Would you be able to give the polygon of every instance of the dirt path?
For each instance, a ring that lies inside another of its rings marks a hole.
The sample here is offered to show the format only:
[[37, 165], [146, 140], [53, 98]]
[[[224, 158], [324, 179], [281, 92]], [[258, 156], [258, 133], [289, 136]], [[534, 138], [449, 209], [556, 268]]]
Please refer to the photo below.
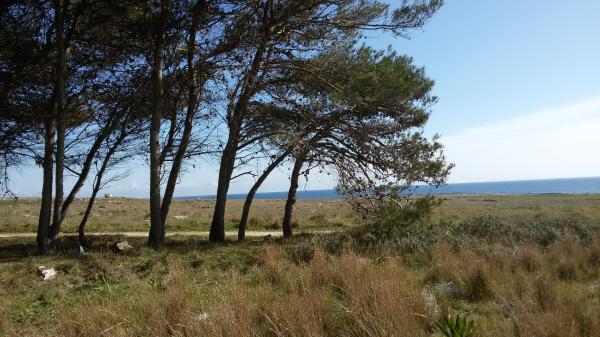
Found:
[[[117, 235], [129, 237], [146, 237], [149, 232], [91, 232], [85, 234], [92, 236], [117, 236]], [[269, 235], [276, 237], [282, 236], [282, 231], [246, 231], [246, 237], [263, 237]], [[203, 236], [208, 237], [209, 233], [208, 231], [177, 231], [173, 232], [168, 232], [166, 236], [174, 236], [178, 235], [183, 236]], [[0, 233], [0, 238], [26, 238], [35, 237], [37, 233]], [[304, 231], [300, 233], [323, 234], [331, 233], [332, 230], [315, 230], [311, 231]], [[226, 237], [237, 237], [237, 231], [226, 231], [225, 233]], [[76, 236], [78, 233], [64, 233], [63, 236]]]

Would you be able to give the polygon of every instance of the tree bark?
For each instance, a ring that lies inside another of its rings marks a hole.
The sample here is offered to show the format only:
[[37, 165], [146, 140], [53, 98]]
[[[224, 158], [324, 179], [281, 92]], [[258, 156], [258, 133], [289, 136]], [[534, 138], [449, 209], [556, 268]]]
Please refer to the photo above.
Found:
[[223, 242], [225, 238], [224, 220], [228, 189], [235, 165], [235, 162], [240, 139], [241, 125], [244, 119], [243, 115], [249, 101], [256, 91], [259, 82], [258, 75], [267, 45], [267, 41], [268, 35], [262, 39], [255, 53], [250, 70], [244, 80], [244, 89], [228, 118], [229, 129], [228, 140], [222, 154], [221, 158], [215, 207], [209, 235], [209, 241], [214, 242]]
[[214, 212], [209, 235], [209, 241], [214, 242], [223, 242], [225, 239], [224, 218], [227, 198], [227, 194], [235, 161], [237, 147], [239, 136], [234, 129], [230, 129], [229, 138], [225, 148], [222, 154], [219, 172], [218, 184]]
[[293, 236], [292, 226], [293, 208], [296, 201], [296, 194], [298, 186], [298, 182], [302, 167], [304, 163], [304, 155], [303, 155], [296, 158], [292, 171], [290, 182], [290, 186], [287, 199], [285, 206], [285, 210], [282, 227], [283, 229], [283, 236], [287, 238]]
[[162, 227], [160, 185], [160, 151], [159, 136], [164, 97], [163, 78], [162, 74], [163, 70], [163, 57], [165, 38], [165, 33], [168, 20], [168, 8], [170, 4], [170, 0], [162, 0], [158, 23], [155, 36], [152, 65], [153, 81], [152, 113], [150, 131], [150, 207], [151, 219], [148, 242], [149, 246], [156, 248], [161, 248], [163, 244], [165, 235], [164, 227]]
[[49, 242], [49, 232], [52, 213], [53, 173], [54, 136], [55, 133], [54, 120], [53, 116], [49, 116], [44, 123], [44, 156], [42, 164], [43, 170], [43, 175], [42, 196], [37, 233], [37, 244], [39, 252], [43, 254], [47, 253]]
[[193, 120], [195, 116], [197, 108], [198, 92], [196, 85], [197, 78], [193, 60], [196, 44], [196, 35], [198, 26], [200, 11], [204, 4], [204, 1], [197, 1], [194, 7], [192, 15], [192, 20], [189, 31], [189, 37], [187, 51], [187, 64], [188, 70], [187, 77], [189, 89], [188, 90], [188, 98], [186, 115], [184, 123], [184, 129], [169, 175], [161, 207], [161, 226], [165, 228], [167, 216], [169, 212], [170, 206], [181, 168], [188, 147], [193, 127]]
[[56, 157], [55, 190], [54, 208], [53, 219], [49, 234], [49, 239], [53, 240], [57, 237], [60, 230], [60, 225], [62, 221], [62, 213], [64, 177], [65, 128], [65, 111], [64, 106], [65, 84], [66, 60], [64, 40], [64, 31], [63, 4], [63, 0], [55, 0], [55, 13], [56, 41], [57, 57], [55, 69], [56, 69], [56, 96], [55, 100], [56, 108], [56, 131], [57, 135], [56, 144]]
[[290, 148], [277, 158], [266, 168], [247, 194], [243, 208], [243, 210], [238, 228], [238, 241], [244, 241], [245, 237], [246, 227], [250, 211], [251, 205], [258, 189], [274, 169], [281, 164], [286, 157], [290, 154], [292, 149]]

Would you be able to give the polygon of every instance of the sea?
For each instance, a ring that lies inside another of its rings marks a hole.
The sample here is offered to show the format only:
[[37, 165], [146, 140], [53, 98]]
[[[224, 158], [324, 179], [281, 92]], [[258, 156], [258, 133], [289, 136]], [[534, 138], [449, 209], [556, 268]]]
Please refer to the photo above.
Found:
[[[414, 194], [422, 195], [426, 194], [441, 195], [522, 195], [549, 194], [600, 194], [600, 177], [589, 177], [583, 178], [546, 179], [540, 180], [524, 180], [493, 182], [461, 183], [454, 183], [441, 186], [436, 188], [428, 186], [414, 186], [412, 190]], [[297, 195], [297, 199], [311, 200], [335, 200], [340, 198], [335, 189], [327, 189], [323, 190], [298, 190]], [[256, 194], [255, 199], [287, 199], [287, 191], [281, 192], [264, 192]], [[214, 199], [215, 195], [208, 195], [204, 196], [197, 196], [179, 197], [176, 199]], [[227, 199], [245, 199], [246, 194], [230, 194]]]

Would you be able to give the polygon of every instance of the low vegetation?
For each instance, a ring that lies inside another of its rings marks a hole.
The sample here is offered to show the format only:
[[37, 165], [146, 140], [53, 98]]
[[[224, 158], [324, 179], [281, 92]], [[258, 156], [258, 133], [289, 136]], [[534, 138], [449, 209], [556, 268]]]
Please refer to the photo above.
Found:
[[[293, 239], [259, 240], [237, 243], [214, 244], [195, 237], [169, 237], [163, 250], [157, 251], [145, 248], [145, 238], [127, 238], [135, 249], [127, 253], [115, 253], [111, 246], [119, 237], [95, 237], [93, 253], [79, 256], [75, 237], [63, 238], [58, 252], [51, 256], [38, 256], [32, 239], [6, 238], [0, 240], [0, 331], [7, 336], [361, 336], [445, 336], [438, 326], [447, 314], [473, 325], [471, 336], [600, 336], [600, 233], [598, 223], [592, 214], [596, 206], [579, 202], [579, 215], [569, 218], [559, 216], [554, 204], [543, 204], [536, 212], [544, 213], [539, 222], [527, 217], [520, 223], [498, 211], [487, 201], [472, 202], [468, 197], [458, 199], [469, 207], [487, 209], [488, 217], [471, 214], [464, 219], [441, 222], [444, 205], [428, 218], [398, 226], [388, 241], [375, 236], [364, 238], [368, 231], [352, 229], [325, 235], [301, 235]], [[51, 266], [59, 272], [52, 281], [43, 281], [37, 270], [40, 265]], [[523, 199], [502, 198], [505, 205]]]
[[[147, 232], [150, 214], [148, 201], [144, 199], [114, 198], [97, 200], [88, 221], [87, 229], [90, 233], [99, 232]], [[301, 223], [303, 229], [333, 229], [345, 226], [358, 224], [358, 218], [346, 204], [340, 201], [328, 200], [317, 201], [305, 200], [298, 200], [294, 216], [296, 224]], [[214, 200], [190, 200], [182, 201], [178, 200], [173, 203], [167, 225], [169, 232], [186, 231], [209, 231], [214, 208]], [[37, 227], [37, 212], [39, 212], [39, 199], [21, 199], [19, 200], [0, 200], [0, 232], [7, 233], [34, 233]], [[281, 220], [284, 210], [284, 200], [255, 200], [248, 223], [248, 230], [265, 230], [276, 231], [281, 228]], [[81, 199], [74, 202], [72, 209], [64, 221], [63, 232], [68, 233], [76, 233], [78, 224], [87, 204], [87, 200]], [[227, 230], [237, 230], [244, 200], [230, 200], [228, 204], [225, 220]]]

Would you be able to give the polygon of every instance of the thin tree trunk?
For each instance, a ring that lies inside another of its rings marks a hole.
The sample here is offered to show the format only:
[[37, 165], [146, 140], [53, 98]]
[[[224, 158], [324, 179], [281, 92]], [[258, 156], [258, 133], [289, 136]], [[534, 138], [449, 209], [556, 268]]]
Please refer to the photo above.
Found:
[[97, 194], [102, 186], [102, 179], [105, 172], [108, 167], [111, 158], [125, 138], [126, 136], [126, 128], [127, 118], [122, 127], [119, 137], [115, 142], [110, 148], [105, 157], [100, 168], [96, 174], [95, 182], [93, 188], [92, 195], [91, 195], [87, 205], [86, 210], [78, 228], [79, 244], [84, 250], [88, 250], [89, 248], [85, 238], [85, 227], [90, 214], [94, 204]]
[[55, 190], [54, 208], [53, 219], [49, 234], [49, 239], [54, 240], [57, 236], [60, 230], [60, 224], [62, 221], [62, 213], [64, 177], [64, 162], [65, 140], [65, 113], [64, 106], [66, 61], [64, 41], [64, 37], [63, 0], [55, 0], [55, 17], [57, 58], [56, 65], [56, 98], [55, 102], [56, 106], [56, 131], [57, 135], [56, 146], [56, 157]]
[[[238, 228], [238, 240], [242, 242], [245, 238], [245, 232], [250, 209], [252, 203], [256, 193], [258, 189], [266, 179], [271, 172], [293, 151], [295, 145], [290, 144], [284, 152], [269, 165], [252, 187], [247, 195], [243, 208], [242, 214]], [[313, 142], [321, 137], [325, 133], [330, 129], [328, 128], [324, 128], [315, 135], [311, 141]], [[307, 129], [303, 132], [302, 137], [306, 136], [306, 131], [311, 129], [308, 126]]]
[[98, 190], [94, 187], [92, 194], [88, 202], [85, 212], [81, 221], [78, 228], [78, 236], [80, 248], [85, 251], [89, 250], [89, 246], [85, 238], [85, 226], [87, 222], [89, 216], [93, 207]]
[[152, 63], [153, 83], [152, 113], [150, 131], [150, 205], [151, 221], [148, 242], [149, 246], [156, 248], [161, 248], [164, 241], [165, 232], [162, 225], [161, 208], [160, 183], [160, 149], [159, 138], [161, 118], [163, 106], [164, 96], [162, 70], [163, 72], [163, 58], [165, 34], [168, 18], [168, 14], [169, 0], [162, 0], [161, 5], [160, 17], [155, 37]]
[[258, 189], [274, 169], [282, 163], [285, 159], [291, 152], [291, 147], [283, 153], [265, 169], [261, 175], [252, 187], [248, 193], [243, 207], [243, 210], [238, 228], [238, 241], [244, 241], [245, 237], [246, 227], [250, 211], [251, 205]]
[[170, 171], [161, 207], [161, 223], [163, 228], [165, 228], [166, 222], [175, 188], [190, 139], [193, 127], [193, 120], [197, 109], [198, 91], [196, 87], [196, 73], [193, 60], [196, 44], [196, 33], [197, 33], [200, 11], [204, 4], [204, 1], [197, 1], [194, 7], [192, 17], [192, 22], [189, 31], [189, 37], [187, 51], [188, 83], [189, 89], [186, 115], [184, 123], [184, 128], [181, 140]]
[[37, 233], [37, 243], [39, 252], [43, 254], [47, 253], [49, 241], [49, 232], [52, 213], [53, 167], [54, 138], [55, 130], [53, 117], [52, 116], [45, 119], [44, 144], [44, 156], [42, 165], [43, 169], [43, 175], [42, 196]]
[[290, 182], [290, 186], [287, 199], [285, 206], [285, 210], [282, 227], [283, 229], [283, 236], [287, 238], [293, 236], [292, 226], [293, 208], [296, 201], [296, 194], [298, 186], [298, 182], [301, 170], [304, 163], [304, 156], [299, 156], [295, 161], [292, 172]]
[[[110, 124], [106, 126], [96, 138], [86, 157], [82, 166], [82, 170], [77, 180], [64, 201], [61, 209], [62, 213], [61, 218], [61, 223], [57, 224], [60, 226], [65, 217], [68, 210], [75, 198], [77, 194], [83, 186], [89, 174], [93, 162], [102, 144], [118, 124], [116, 121], [109, 121]], [[58, 225], [53, 223], [53, 227]]]

